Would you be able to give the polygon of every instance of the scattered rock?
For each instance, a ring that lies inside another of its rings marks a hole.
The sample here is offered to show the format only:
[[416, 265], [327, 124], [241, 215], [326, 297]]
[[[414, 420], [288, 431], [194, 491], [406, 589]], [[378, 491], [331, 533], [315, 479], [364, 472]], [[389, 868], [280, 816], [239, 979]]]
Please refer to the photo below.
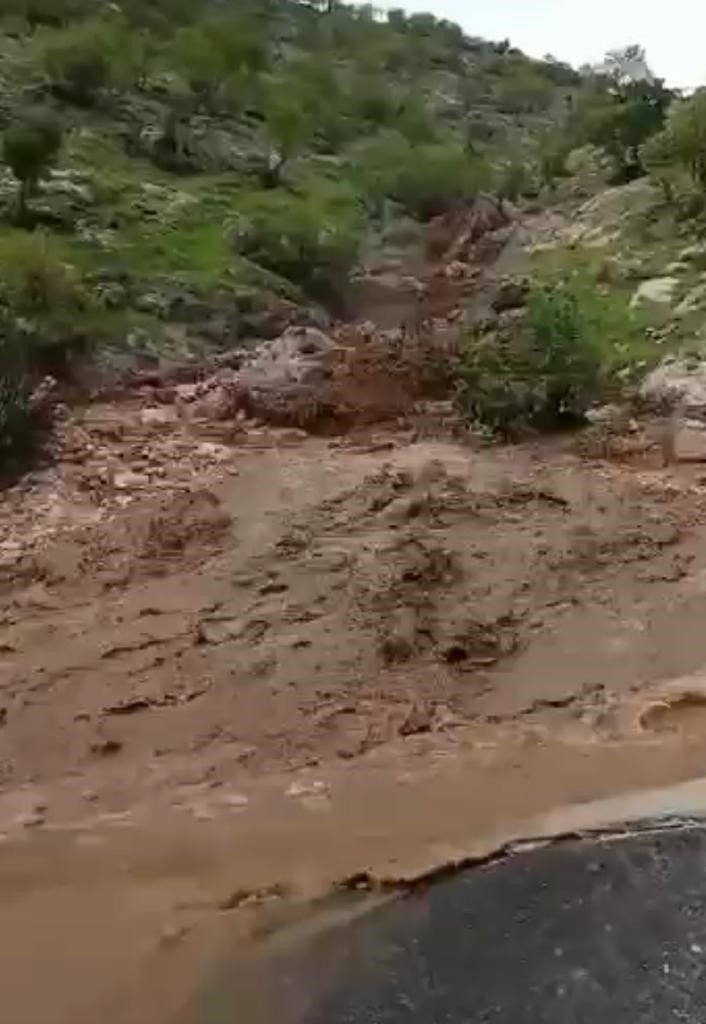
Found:
[[674, 454], [677, 461], [690, 462], [706, 462], [706, 425], [687, 423], [677, 429], [674, 436]]
[[114, 474], [114, 486], [119, 490], [131, 490], [140, 489], [148, 486], [150, 482], [149, 476], [145, 474], [132, 471], [131, 469]]
[[187, 383], [183, 384], [177, 384], [175, 389], [177, 400], [184, 403], [190, 403], [195, 400], [199, 392], [199, 385], [194, 383]]
[[497, 313], [521, 308], [526, 305], [530, 289], [529, 281], [524, 278], [519, 279], [505, 278], [499, 284], [497, 293], [492, 304], [493, 310]]
[[118, 754], [123, 748], [123, 743], [115, 739], [100, 738], [91, 742], [89, 750], [92, 754], [100, 756], [112, 756]]
[[16, 825], [26, 829], [35, 828], [45, 824], [46, 818], [44, 811], [36, 810], [30, 812], [18, 815], [14, 820]]
[[159, 406], [161, 407], [143, 409], [140, 414], [140, 420], [143, 426], [150, 427], [163, 427], [173, 425], [177, 419], [176, 411], [172, 407], [166, 406]]
[[147, 710], [152, 706], [152, 702], [146, 698], [142, 697], [135, 697], [118, 703], [108, 706], [103, 710], [103, 714], [107, 715], [122, 716], [128, 716], [143, 710]]
[[670, 358], [666, 359], [647, 376], [640, 387], [640, 397], [651, 406], [662, 411], [681, 402], [690, 413], [706, 414], [706, 362], [698, 358]]
[[237, 410], [234, 405], [231, 394], [223, 385], [216, 384], [213, 388], [195, 402], [193, 406], [193, 417], [200, 419], [219, 421], [228, 419], [234, 416]]
[[690, 290], [678, 305], [675, 310], [675, 316], [680, 317], [684, 317], [703, 308], [706, 303], [706, 280], [702, 282]]
[[218, 644], [237, 639], [242, 636], [246, 628], [243, 620], [238, 618], [227, 618], [219, 619], [215, 618], [203, 620], [197, 624], [196, 631], [197, 643]]
[[191, 926], [185, 923], [171, 923], [164, 926], [160, 935], [160, 944], [167, 946], [174, 945], [184, 938], [191, 930]]
[[221, 803], [222, 803], [234, 811], [241, 810], [247, 807], [249, 803], [249, 798], [243, 794], [238, 793], [224, 794], [219, 798]]
[[259, 588], [258, 593], [263, 596], [275, 595], [278, 594], [285, 593], [289, 588], [288, 584], [276, 580], [272, 580], [264, 584]]
[[298, 781], [291, 783], [286, 791], [286, 795], [293, 798], [329, 796], [330, 792], [330, 786], [324, 781], [317, 780], [309, 782]]
[[233, 456], [233, 450], [227, 446], [213, 442], [201, 442], [195, 450], [195, 455], [212, 460], [219, 463], [224, 463], [230, 461]]
[[694, 267], [700, 270], [706, 270], [706, 247], [701, 244], [694, 244], [687, 247], [680, 252], [678, 258], [680, 262], [689, 264]]
[[635, 308], [644, 304], [667, 305], [671, 304], [676, 290], [679, 286], [679, 280], [674, 277], [663, 277], [659, 278], [653, 278], [642, 282], [638, 287], [631, 301], [631, 306]]
[[398, 729], [399, 734], [404, 737], [419, 734], [431, 732], [434, 716], [434, 709], [424, 704], [413, 704]]

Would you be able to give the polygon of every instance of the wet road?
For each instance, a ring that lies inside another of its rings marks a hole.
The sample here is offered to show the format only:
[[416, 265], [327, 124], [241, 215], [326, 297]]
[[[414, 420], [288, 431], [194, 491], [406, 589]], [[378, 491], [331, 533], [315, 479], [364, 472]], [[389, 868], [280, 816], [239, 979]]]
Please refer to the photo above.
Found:
[[665, 1024], [674, 1021], [702, 1024], [706, 1019], [706, 831], [692, 827], [608, 841], [564, 842], [463, 873], [313, 939], [270, 960], [266, 974], [267, 1000], [245, 1012], [235, 984], [201, 1009], [198, 1020], [212, 1024], [228, 1021], [246, 1024], [468, 1024], [584, 1024]]

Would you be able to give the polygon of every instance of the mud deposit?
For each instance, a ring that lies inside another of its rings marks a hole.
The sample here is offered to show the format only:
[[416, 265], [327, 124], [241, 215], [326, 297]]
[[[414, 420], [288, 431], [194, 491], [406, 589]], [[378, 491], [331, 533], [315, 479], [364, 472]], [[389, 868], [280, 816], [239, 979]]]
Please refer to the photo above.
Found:
[[482, 450], [393, 430], [351, 440], [318, 440], [290, 430], [263, 430], [231, 441], [205, 442], [172, 425], [151, 442], [152, 472], [110, 477], [110, 450], [141, 459], [139, 410], [126, 406], [93, 410], [81, 442], [109, 452], [90, 478], [68, 459], [5, 493], [0, 510], [4, 535], [0, 550], [0, 889], [4, 903], [0, 936], [0, 985], [15, 1024], [51, 1020], [167, 1021], [183, 1006], [215, 951], [261, 927], [264, 919], [349, 879], [407, 878], [464, 855], [480, 838], [509, 833], [519, 822], [563, 804], [698, 776], [706, 771], [706, 694], [701, 673], [706, 660], [706, 485], [695, 466], [670, 470], [582, 461], [559, 444]]

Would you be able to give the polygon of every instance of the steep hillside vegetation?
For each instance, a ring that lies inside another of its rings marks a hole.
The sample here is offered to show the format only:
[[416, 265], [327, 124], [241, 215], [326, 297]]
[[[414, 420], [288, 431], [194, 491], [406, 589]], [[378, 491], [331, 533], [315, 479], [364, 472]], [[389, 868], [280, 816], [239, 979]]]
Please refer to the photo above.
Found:
[[[609, 57], [604, 67], [579, 73], [553, 59], [533, 61], [506, 43], [466, 37], [457, 26], [428, 15], [378, 14], [372, 8], [285, 0], [125, 0], [119, 5], [98, 0], [13, 0], [3, 5], [0, 40], [0, 126], [4, 132], [0, 183], [0, 293], [4, 379], [0, 429], [5, 448], [25, 435], [30, 381], [43, 372], [67, 376], [89, 363], [105, 374], [160, 361], [180, 362], [252, 338], [277, 336], [289, 322], [324, 322], [343, 311], [348, 280], [359, 259], [402, 225], [408, 229], [469, 205], [481, 191], [505, 200], [555, 202], [577, 145], [599, 146], [598, 180], [629, 181], [651, 169], [673, 207], [684, 202], [679, 166], [702, 188], [701, 99], [680, 105], [663, 125], [673, 95], [649, 73], [639, 47]], [[537, 308], [537, 331], [548, 318], [568, 323], [562, 299]]]

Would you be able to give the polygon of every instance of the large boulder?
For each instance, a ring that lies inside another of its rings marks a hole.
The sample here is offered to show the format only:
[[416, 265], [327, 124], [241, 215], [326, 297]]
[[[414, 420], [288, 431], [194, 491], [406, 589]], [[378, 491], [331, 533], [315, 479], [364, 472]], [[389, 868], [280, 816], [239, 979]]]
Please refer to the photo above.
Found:
[[706, 413], [706, 361], [696, 357], [668, 357], [646, 377], [640, 388], [640, 398], [654, 408], [662, 409], [682, 404], [686, 410], [699, 415]]
[[276, 340], [259, 348], [254, 358], [244, 370], [243, 377], [250, 382], [270, 385], [313, 384], [322, 382], [329, 377], [334, 353], [340, 349], [332, 339], [319, 329], [312, 327], [290, 327]]

